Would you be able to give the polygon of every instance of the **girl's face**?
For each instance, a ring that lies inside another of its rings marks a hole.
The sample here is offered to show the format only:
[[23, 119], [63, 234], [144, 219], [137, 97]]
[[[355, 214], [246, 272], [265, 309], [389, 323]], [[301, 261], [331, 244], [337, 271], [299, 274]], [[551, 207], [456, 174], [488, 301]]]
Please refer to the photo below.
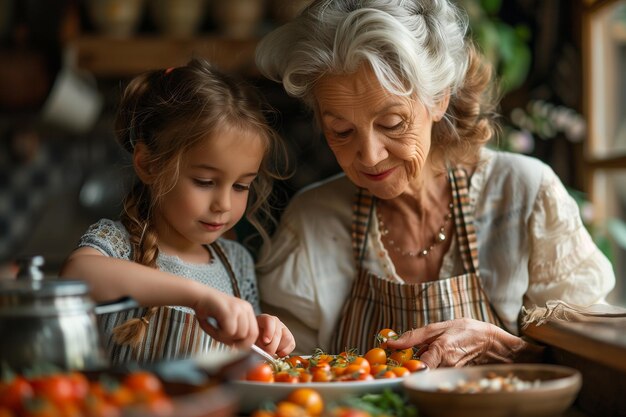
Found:
[[327, 75], [318, 82], [313, 91], [317, 105], [317, 114], [327, 141], [339, 164], [348, 177], [358, 186], [366, 188], [377, 197], [387, 199], [396, 197], [406, 191], [407, 186], [419, 178], [427, 161], [431, 143], [431, 129], [433, 121], [425, 106], [413, 98], [393, 95], [382, 87], [369, 66], [363, 65], [355, 74]]
[[241, 219], [245, 212], [251, 183], [257, 176], [265, 150], [263, 138], [254, 131], [228, 127], [218, 131], [187, 151], [182, 159], [178, 180], [173, 189], [163, 196], [157, 220], [157, 227], [160, 243], [175, 251], [184, 251], [197, 245], [211, 243], [230, 229]]

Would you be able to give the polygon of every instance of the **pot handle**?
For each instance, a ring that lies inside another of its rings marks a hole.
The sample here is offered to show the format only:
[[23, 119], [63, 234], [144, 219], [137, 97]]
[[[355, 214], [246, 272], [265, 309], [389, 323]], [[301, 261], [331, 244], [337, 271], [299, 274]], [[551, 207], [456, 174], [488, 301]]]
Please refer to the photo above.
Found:
[[94, 311], [96, 315], [106, 314], [118, 312], [128, 310], [135, 308], [140, 307], [139, 303], [133, 298], [129, 296], [125, 296], [113, 301], [98, 304], [94, 307]]

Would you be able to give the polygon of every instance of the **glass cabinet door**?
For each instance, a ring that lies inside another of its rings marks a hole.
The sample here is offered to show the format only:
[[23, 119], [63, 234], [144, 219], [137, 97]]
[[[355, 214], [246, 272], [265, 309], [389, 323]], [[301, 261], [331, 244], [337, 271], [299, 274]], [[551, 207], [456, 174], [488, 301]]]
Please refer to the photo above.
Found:
[[626, 1], [598, 1], [593, 4], [587, 14], [587, 25], [586, 54], [585, 61], [587, 65], [587, 90], [590, 143], [590, 151], [593, 158], [609, 158], [618, 155], [626, 155]]
[[588, 121], [588, 136], [585, 152], [585, 168], [593, 211], [593, 222], [596, 228], [608, 237], [610, 258], [616, 274], [616, 287], [609, 297], [609, 302], [626, 306], [626, 241], [623, 227], [626, 221], [626, 0], [585, 0], [584, 12], [583, 48], [585, 113]]

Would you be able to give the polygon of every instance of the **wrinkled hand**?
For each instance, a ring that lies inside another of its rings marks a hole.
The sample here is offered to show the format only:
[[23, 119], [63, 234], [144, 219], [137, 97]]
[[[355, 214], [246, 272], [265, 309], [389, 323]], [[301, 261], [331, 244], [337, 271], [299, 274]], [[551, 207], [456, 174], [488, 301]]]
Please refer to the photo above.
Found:
[[468, 318], [461, 318], [452, 320], [430, 324], [404, 333], [396, 340], [388, 340], [388, 347], [394, 349], [402, 349], [415, 346], [421, 351], [420, 359], [431, 368], [444, 367], [458, 367], [497, 362], [512, 362], [515, 358], [516, 354], [525, 347], [526, 343], [521, 339], [492, 324]]
[[[248, 302], [239, 298], [226, 295], [214, 289], [209, 289], [207, 297], [197, 303], [194, 309], [201, 328], [213, 338], [227, 345], [242, 349], [248, 349], [257, 339], [259, 334], [259, 330], [255, 313], [252, 305]], [[217, 328], [210, 324], [208, 318], [214, 318], [217, 323]]]
[[276, 354], [281, 357], [287, 356], [296, 347], [295, 338], [289, 330], [277, 317], [266, 314], [262, 314], [256, 317], [257, 319], [259, 330], [259, 336], [255, 343], [257, 345], [270, 354]]

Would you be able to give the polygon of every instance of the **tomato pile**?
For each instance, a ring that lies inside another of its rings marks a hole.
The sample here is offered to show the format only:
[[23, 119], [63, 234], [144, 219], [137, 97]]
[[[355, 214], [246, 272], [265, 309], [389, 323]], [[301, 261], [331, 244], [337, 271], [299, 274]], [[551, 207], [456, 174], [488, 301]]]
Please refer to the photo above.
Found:
[[391, 329], [382, 329], [376, 336], [378, 346], [371, 349], [363, 355], [351, 350], [345, 351], [337, 355], [329, 355], [320, 350], [316, 350], [310, 357], [296, 356], [290, 356], [282, 360], [282, 366], [277, 368], [265, 362], [260, 363], [248, 371], [245, 380], [271, 383], [276, 382], [289, 383], [350, 381], [359, 381], [403, 377], [411, 373], [425, 369], [426, 365], [414, 356], [413, 347], [401, 350], [392, 350], [387, 345], [387, 341], [398, 337], [397, 333]]
[[57, 372], [29, 377], [22, 375], [10, 375], [0, 380], [0, 417], [118, 417], [122, 415], [122, 409], [129, 406], [144, 407], [155, 415], [163, 416], [170, 415], [173, 411], [173, 403], [164, 391], [161, 381], [152, 373], [145, 371], [134, 371], [118, 379], [105, 375], [94, 381], [89, 380], [82, 372]]
[[334, 403], [327, 407], [322, 397], [316, 390], [309, 388], [296, 388], [284, 399], [276, 403], [264, 404], [262, 408], [255, 410], [249, 417], [318, 417], [322, 415], [326, 417], [383, 417], [387, 416], [402, 417], [417, 417], [417, 409], [412, 405], [408, 404], [405, 397], [398, 393], [389, 390], [376, 394], [366, 394], [360, 397], [353, 397], [347, 398], [338, 403]]

